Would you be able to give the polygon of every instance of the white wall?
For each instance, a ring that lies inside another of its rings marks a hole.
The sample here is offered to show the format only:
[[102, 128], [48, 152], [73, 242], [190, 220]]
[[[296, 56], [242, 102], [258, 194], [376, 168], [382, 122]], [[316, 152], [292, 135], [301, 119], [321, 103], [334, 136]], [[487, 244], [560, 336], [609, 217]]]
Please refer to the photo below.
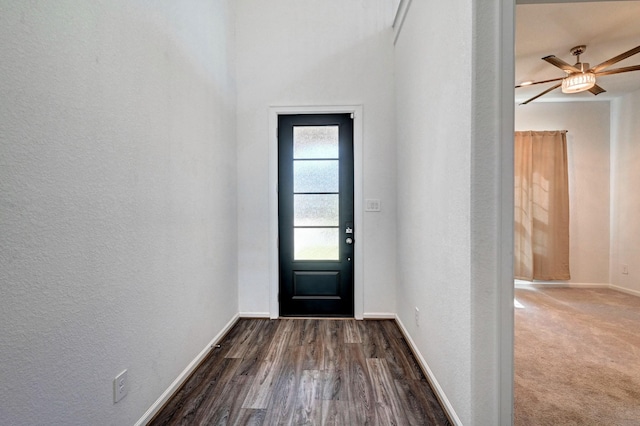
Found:
[[[398, 266], [397, 313], [460, 422], [466, 425], [510, 424], [511, 415], [512, 360], [511, 351], [512, 319], [508, 316], [513, 302], [509, 289], [513, 200], [509, 192], [501, 199], [501, 191], [513, 185], [511, 147], [502, 143], [513, 139], [511, 112], [513, 47], [508, 44], [512, 37], [501, 33], [503, 26], [513, 11], [507, 2], [469, 2], [412, 2], [397, 41], [395, 54], [396, 74], [398, 190]], [[414, 307], [420, 310], [419, 326], [414, 321]], [[500, 119], [501, 114], [508, 122], [506, 126]]]
[[[611, 252], [610, 281], [612, 285], [640, 295], [640, 193], [638, 186], [640, 179], [640, 90], [611, 102]], [[628, 274], [622, 274], [622, 265], [628, 265]]]
[[[396, 46], [396, 63], [398, 171], [398, 258], [398, 314], [463, 422], [470, 420], [470, 302], [470, 224], [469, 220], [470, 126], [470, 59], [468, 55], [449, 55], [450, 51], [468, 51], [470, 47], [471, 9], [465, 1], [454, 8], [449, 4], [430, 11], [426, 3], [413, 1]], [[462, 29], [450, 33], [446, 44], [441, 43], [440, 32], [450, 26]], [[412, 317], [416, 306], [421, 312], [420, 326], [416, 326]], [[447, 67], [438, 66], [444, 53]]]
[[396, 213], [395, 192], [396, 184], [394, 122], [392, 22], [394, 14], [394, 0], [356, 1], [328, 0], [282, 0], [263, 2], [240, 0], [237, 4], [237, 73], [238, 103], [237, 128], [238, 146], [239, 296], [241, 313], [267, 314], [270, 310], [269, 265], [269, 252], [277, 242], [269, 240], [269, 197], [275, 193], [275, 188], [269, 188], [269, 148], [268, 113], [271, 106], [363, 105], [364, 163], [363, 177], [365, 198], [380, 198], [382, 207], [381, 213], [365, 213], [363, 239], [356, 242], [364, 246], [364, 313], [391, 313], [395, 311], [395, 231]]
[[[0, 289], [0, 425], [64, 424], [133, 424], [237, 312], [235, 94], [234, 84], [233, 13], [226, 1], [162, 1], [138, 0], [27, 2], [17, 0], [0, 2], [0, 188]], [[127, 397], [113, 404], [113, 377], [128, 368], [130, 387]]]
[[568, 130], [567, 138], [570, 208], [570, 268], [572, 284], [594, 284], [609, 285], [609, 206], [610, 172], [609, 160], [610, 120], [609, 102], [590, 102], [534, 103], [515, 107], [515, 130]]

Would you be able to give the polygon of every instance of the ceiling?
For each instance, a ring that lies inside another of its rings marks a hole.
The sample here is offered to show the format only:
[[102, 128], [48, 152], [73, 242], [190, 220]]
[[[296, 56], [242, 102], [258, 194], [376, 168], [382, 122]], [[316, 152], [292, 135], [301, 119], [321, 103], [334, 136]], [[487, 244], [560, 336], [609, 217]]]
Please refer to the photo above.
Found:
[[[563, 71], [540, 59], [545, 56], [553, 55], [571, 64], [575, 64], [576, 58], [569, 53], [571, 48], [578, 45], [587, 45], [587, 49], [581, 57], [581, 62], [587, 62], [594, 66], [617, 55], [640, 45], [640, 1], [602, 1], [596, 2], [537, 4], [517, 4], [516, 9], [515, 68], [515, 80], [516, 84], [529, 80], [537, 81], [561, 77], [565, 75]], [[564, 95], [559, 88], [537, 99], [532, 102], [558, 102], [610, 100], [636, 90], [640, 90], [640, 71], [599, 77], [597, 83], [607, 91], [596, 96], [588, 92]], [[515, 101], [520, 103], [534, 96], [558, 82], [554, 82], [515, 89]], [[608, 69], [640, 64], [640, 53], [612, 66]]]

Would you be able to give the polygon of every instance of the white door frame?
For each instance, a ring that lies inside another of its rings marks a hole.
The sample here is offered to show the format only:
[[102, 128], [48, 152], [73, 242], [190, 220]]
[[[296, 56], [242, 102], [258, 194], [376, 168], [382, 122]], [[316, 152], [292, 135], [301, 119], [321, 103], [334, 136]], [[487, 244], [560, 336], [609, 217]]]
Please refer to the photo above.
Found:
[[363, 105], [342, 105], [340, 106], [279, 106], [269, 107], [269, 262], [270, 318], [274, 319], [279, 317], [279, 304], [278, 300], [279, 284], [278, 217], [278, 144], [277, 133], [278, 115], [291, 114], [315, 114], [348, 113], [353, 114], [354, 172], [354, 239], [356, 243], [354, 249], [354, 318], [363, 320], [364, 302], [363, 261], [363, 188]]

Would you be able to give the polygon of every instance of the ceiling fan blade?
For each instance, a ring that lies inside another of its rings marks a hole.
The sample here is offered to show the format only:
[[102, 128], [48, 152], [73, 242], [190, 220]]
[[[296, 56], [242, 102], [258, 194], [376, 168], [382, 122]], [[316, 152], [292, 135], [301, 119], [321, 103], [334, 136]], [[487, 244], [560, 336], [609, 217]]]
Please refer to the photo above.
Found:
[[640, 46], [638, 46], [610, 59], [592, 68], [591, 71], [596, 73], [616, 63], [636, 54], [640, 52]]
[[539, 84], [548, 83], [550, 82], [562, 80], [564, 77], [559, 77], [561, 78], [557, 78], [551, 79], [538, 81], [527, 84], [521, 84], [514, 87], [516, 88], [525, 87]]
[[551, 64], [559, 68], [568, 73], [577, 72], [581, 72], [581, 70], [572, 65], [571, 65], [564, 61], [558, 58], [553, 55], [548, 55], [550, 56], [543, 57], [542, 59]]
[[561, 86], [561, 83], [559, 83], [549, 88], [537, 95], [519, 104], [521, 105], [525, 105], [538, 98], [556, 89]]
[[635, 66], [631, 66], [614, 69], [605, 71], [597, 72], [596, 75], [598, 76], [609, 75], [627, 72], [634, 71], [639, 71], [640, 69], [640, 65], [633, 65]]
[[595, 95], [597, 95], [601, 93], [606, 92], [606, 90], [596, 84], [590, 89], [588, 91]]

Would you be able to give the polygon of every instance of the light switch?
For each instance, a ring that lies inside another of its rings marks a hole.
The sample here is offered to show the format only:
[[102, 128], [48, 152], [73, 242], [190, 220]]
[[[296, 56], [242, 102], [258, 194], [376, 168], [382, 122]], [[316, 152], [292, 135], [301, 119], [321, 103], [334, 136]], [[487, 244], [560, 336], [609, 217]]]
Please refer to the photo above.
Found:
[[381, 210], [380, 203], [380, 199], [366, 199], [365, 202], [365, 211], [372, 212], [378, 212]]

